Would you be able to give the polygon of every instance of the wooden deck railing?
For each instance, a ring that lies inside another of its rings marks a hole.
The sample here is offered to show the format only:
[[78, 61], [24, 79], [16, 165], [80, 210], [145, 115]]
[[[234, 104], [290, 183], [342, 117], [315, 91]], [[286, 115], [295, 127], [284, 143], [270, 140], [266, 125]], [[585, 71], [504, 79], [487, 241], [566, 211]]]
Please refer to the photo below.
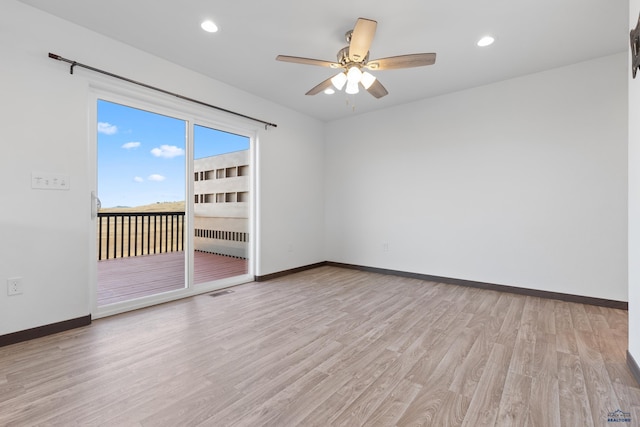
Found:
[[184, 251], [184, 212], [127, 212], [125, 213], [98, 213], [98, 260], [127, 257], [167, 252]]

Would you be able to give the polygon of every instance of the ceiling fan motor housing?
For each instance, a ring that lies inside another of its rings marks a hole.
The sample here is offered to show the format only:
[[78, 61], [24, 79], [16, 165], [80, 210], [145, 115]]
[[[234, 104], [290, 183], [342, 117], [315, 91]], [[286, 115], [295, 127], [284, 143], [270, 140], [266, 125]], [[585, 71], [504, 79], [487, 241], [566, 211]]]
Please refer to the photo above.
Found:
[[358, 64], [362, 66], [366, 65], [369, 59], [369, 51], [365, 56], [362, 61], [354, 62], [349, 57], [349, 46], [346, 46], [339, 51], [337, 55], [337, 62], [346, 68], [351, 64]]

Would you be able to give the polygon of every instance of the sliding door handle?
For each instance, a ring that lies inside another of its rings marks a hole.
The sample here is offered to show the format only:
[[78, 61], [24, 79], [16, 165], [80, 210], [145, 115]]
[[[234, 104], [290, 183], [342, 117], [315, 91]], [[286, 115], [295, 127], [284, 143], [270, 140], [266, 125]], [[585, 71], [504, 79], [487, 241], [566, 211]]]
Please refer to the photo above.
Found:
[[94, 219], [98, 216], [97, 215], [101, 208], [101, 202], [99, 198], [96, 194], [94, 190], [91, 193], [91, 218]]

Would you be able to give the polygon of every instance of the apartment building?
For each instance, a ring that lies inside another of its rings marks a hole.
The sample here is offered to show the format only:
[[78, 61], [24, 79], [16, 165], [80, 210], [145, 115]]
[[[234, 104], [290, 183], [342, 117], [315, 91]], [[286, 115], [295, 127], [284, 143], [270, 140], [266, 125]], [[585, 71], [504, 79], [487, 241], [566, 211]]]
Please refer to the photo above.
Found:
[[202, 158], [194, 160], [194, 250], [242, 258], [248, 258], [249, 226], [250, 192], [250, 184], [249, 149], [235, 152]]

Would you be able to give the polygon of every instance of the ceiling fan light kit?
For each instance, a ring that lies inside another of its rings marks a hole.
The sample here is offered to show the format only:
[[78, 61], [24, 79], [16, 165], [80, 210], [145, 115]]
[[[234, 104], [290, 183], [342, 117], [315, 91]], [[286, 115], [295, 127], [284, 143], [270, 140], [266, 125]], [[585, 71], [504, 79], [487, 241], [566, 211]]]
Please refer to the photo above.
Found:
[[377, 99], [386, 96], [388, 92], [375, 76], [362, 69], [375, 70], [387, 70], [417, 67], [435, 64], [436, 53], [425, 53], [402, 55], [369, 61], [369, 49], [373, 40], [377, 26], [377, 22], [369, 19], [359, 18], [356, 23], [354, 29], [345, 34], [346, 41], [349, 45], [340, 50], [337, 55], [337, 62], [327, 61], [293, 56], [277, 55], [276, 60], [286, 62], [327, 67], [335, 69], [343, 69], [340, 73], [323, 81], [307, 92], [306, 95], [315, 95], [321, 92], [326, 92], [332, 86], [339, 91], [345, 88], [346, 94], [358, 94], [360, 85]]
[[375, 82], [376, 78], [375, 76], [365, 71], [365, 72], [362, 73], [362, 76], [360, 82], [363, 86], [364, 88], [368, 90], [372, 85]]
[[331, 77], [331, 81], [334, 87], [338, 90], [342, 90], [347, 81], [347, 75], [343, 72], [341, 72], [333, 77], [332, 79]]
[[357, 66], [353, 66], [351, 67], [350, 67], [347, 73], [347, 81], [352, 84], [355, 83], [357, 84], [360, 80], [362, 76], [362, 72]]
[[345, 93], [353, 95], [353, 94], [357, 94], [359, 91], [358, 82], [354, 81], [350, 82], [348, 81], [346, 86]]

